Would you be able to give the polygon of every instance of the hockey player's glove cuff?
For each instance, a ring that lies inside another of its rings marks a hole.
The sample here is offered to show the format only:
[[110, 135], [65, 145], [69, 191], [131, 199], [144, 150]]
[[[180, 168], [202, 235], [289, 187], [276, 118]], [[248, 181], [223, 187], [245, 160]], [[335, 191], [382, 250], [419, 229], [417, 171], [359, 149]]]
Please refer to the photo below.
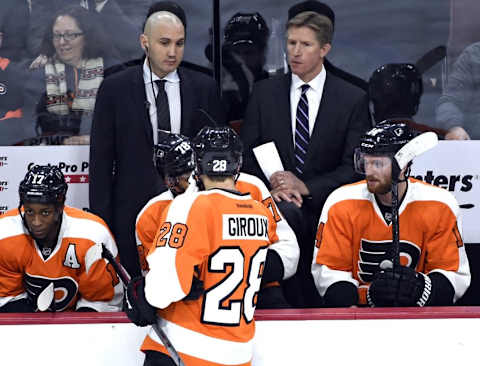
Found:
[[129, 283], [127, 289], [127, 306], [126, 313], [129, 319], [135, 324], [142, 327], [156, 323], [157, 316], [156, 313], [156, 308], [149, 304], [145, 296], [145, 278], [141, 276], [132, 279]]

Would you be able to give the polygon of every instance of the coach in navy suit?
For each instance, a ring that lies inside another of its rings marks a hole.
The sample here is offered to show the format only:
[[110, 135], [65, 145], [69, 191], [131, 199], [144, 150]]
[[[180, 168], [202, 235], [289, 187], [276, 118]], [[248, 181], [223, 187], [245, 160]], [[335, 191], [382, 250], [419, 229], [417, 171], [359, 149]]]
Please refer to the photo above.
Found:
[[165, 187], [153, 164], [153, 146], [157, 141], [158, 129], [166, 129], [192, 137], [205, 125], [206, 118], [198, 118], [200, 109], [205, 110], [217, 121], [224, 122], [224, 115], [214, 80], [203, 74], [177, 66], [182, 61], [185, 38], [185, 13], [175, 2], [161, 1], [151, 7], [140, 42], [147, 56], [143, 65], [132, 66], [105, 79], [98, 90], [91, 134], [90, 159], [90, 209], [105, 220], [113, 232], [119, 248], [120, 259], [132, 276], [140, 274], [135, 238], [135, 220], [138, 213], [148, 200], [163, 191]]
[[[241, 137], [245, 145], [244, 171], [261, 177], [270, 186], [272, 195], [297, 235], [301, 251], [298, 273], [292, 281], [297, 281], [292, 289], [302, 288], [304, 292], [286, 297], [296, 306], [319, 306], [310, 272], [316, 228], [323, 205], [328, 195], [339, 186], [353, 181], [357, 178], [353, 168], [353, 152], [361, 136], [370, 126], [365, 93], [359, 88], [325, 70], [323, 62], [331, 47], [333, 28], [329, 18], [312, 9], [294, 14], [287, 24], [287, 52], [291, 73], [256, 83], [249, 102], [241, 132]], [[274, 173], [268, 181], [252, 153], [252, 148], [274, 140], [285, 170]]]

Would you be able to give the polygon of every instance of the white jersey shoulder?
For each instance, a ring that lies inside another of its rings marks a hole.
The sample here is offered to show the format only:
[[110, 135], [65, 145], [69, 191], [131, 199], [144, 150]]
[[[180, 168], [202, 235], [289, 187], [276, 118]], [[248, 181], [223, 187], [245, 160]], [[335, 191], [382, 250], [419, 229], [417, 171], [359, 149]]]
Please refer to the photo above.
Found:
[[22, 220], [21, 216], [19, 214], [14, 216], [0, 216], [0, 240], [10, 237], [25, 234], [29, 235], [25, 227]]
[[342, 186], [333, 191], [328, 197], [323, 207], [320, 220], [322, 222], [326, 222], [328, 215], [329, 211], [331, 207], [340, 202], [347, 200], [372, 200], [373, 196], [368, 190], [367, 186], [366, 181], [361, 181], [359, 182]]
[[62, 224], [60, 229], [59, 238], [71, 237], [74, 238], [81, 238], [92, 242], [96, 244], [104, 244], [111, 252], [115, 256], [119, 253], [112, 235], [106, 225], [92, 219], [87, 216], [83, 217], [78, 217], [70, 216], [65, 210], [63, 213]]

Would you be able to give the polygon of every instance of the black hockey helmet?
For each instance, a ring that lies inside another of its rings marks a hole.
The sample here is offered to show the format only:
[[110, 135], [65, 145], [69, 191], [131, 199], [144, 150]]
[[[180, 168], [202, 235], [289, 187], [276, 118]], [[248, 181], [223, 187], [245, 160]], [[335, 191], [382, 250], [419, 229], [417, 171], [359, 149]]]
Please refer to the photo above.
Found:
[[237, 176], [242, 165], [242, 160], [243, 146], [239, 136], [234, 130], [229, 127], [207, 127], [202, 128], [193, 141], [193, 146], [196, 158], [196, 171], [197, 175], [218, 176]]
[[364, 163], [364, 155], [383, 155], [392, 157], [406, 144], [415, 137], [415, 133], [406, 123], [400, 122], [397, 120], [385, 120], [369, 130], [361, 137], [360, 146], [355, 150], [354, 159], [354, 163], [355, 169], [358, 173], [365, 174]]
[[166, 132], [162, 132], [159, 137], [159, 141], [154, 147], [154, 163], [160, 175], [163, 176], [177, 177], [193, 171], [195, 167], [194, 153], [189, 139], [184, 135]]
[[270, 31], [263, 17], [258, 12], [252, 13], [242, 13], [238, 12], [229, 20], [224, 30], [224, 46], [228, 47], [242, 44], [253, 45], [258, 45], [262, 47], [266, 46]]
[[417, 113], [423, 91], [423, 83], [421, 75], [417, 69], [413, 64], [405, 63], [397, 63], [393, 64], [386, 64], [376, 69], [370, 78], [368, 88], [368, 92], [370, 103], [370, 108], [376, 122], [382, 121], [388, 118], [393, 118], [397, 117], [406, 118], [410, 118]]
[[66, 194], [68, 187], [63, 174], [58, 167], [49, 165], [35, 165], [28, 171], [19, 186], [20, 206], [27, 202], [47, 204], [62, 204], [65, 202]]

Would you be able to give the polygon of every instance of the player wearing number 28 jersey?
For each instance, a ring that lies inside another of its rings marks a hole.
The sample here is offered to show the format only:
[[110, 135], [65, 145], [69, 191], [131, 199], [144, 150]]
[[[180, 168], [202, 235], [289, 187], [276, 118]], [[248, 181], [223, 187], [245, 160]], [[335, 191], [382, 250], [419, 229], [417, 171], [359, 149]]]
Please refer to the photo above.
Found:
[[[145, 279], [145, 297], [149, 304], [157, 309], [162, 328], [187, 366], [251, 365], [253, 347], [252, 340], [255, 332], [254, 313], [262, 281], [279, 281], [283, 273], [274, 268], [272, 258], [279, 256], [276, 252], [268, 250], [269, 246], [278, 241], [276, 221], [268, 208], [248, 195], [240, 193], [235, 185], [241, 165], [242, 147], [238, 135], [229, 128], [206, 128], [202, 129], [193, 141], [196, 163], [195, 178], [202, 191], [186, 193], [176, 197], [162, 213], [158, 230], [147, 258], [149, 269]], [[156, 333], [151, 329], [142, 346], [147, 361], [152, 352], [167, 353]], [[190, 297], [192, 286], [195, 282], [204, 284], [201, 296]]]
[[[163, 223], [154, 241], [155, 247], [147, 258], [150, 270], [146, 277], [146, 297], [149, 303], [159, 308], [159, 315], [163, 319], [164, 329], [172, 343], [181, 354], [188, 365], [189, 356], [194, 358], [196, 365], [249, 365], [252, 355], [252, 340], [254, 333], [253, 317], [257, 293], [259, 289], [268, 246], [278, 240], [275, 230], [276, 224], [269, 210], [249, 196], [220, 189], [212, 189], [195, 194], [178, 196], [170, 205], [162, 218]], [[194, 301], [179, 301], [189, 293], [195, 268], [198, 268], [198, 278], [204, 282], [205, 294]], [[165, 351], [152, 330], [144, 342], [142, 350]]]

